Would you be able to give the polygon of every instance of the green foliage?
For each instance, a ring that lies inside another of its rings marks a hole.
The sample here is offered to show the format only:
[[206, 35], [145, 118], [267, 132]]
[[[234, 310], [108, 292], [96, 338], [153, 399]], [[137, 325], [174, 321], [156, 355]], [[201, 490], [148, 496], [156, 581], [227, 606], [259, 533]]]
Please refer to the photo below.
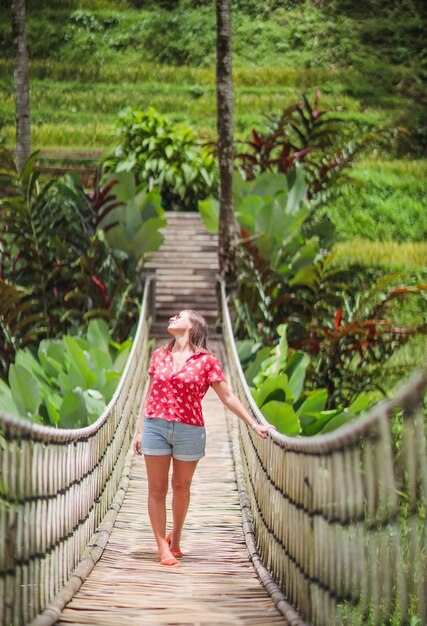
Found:
[[292, 171], [297, 163], [304, 169], [309, 198], [313, 200], [312, 207], [327, 203], [333, 193], [345, 183], [355, 182], [345, 172], [350, 168], [355, 157], [371, 145], [385, 142], [385, 136], [398, 130], [386, 128], [379, 131], [362, 132], [352, 120], [335, 114], [344, 110], [342, 106], [326, 109], [320, 109], [320, 90], [318, 89], [312, 104], [304, 94], [301, 101], [284, 109], [280, 115], [269, 115], [265, 126], [268, 133], [264, 134], [252, 129], [252, 140], [244, 142], [248, 151], [236, 154], [236, 165], [248, 181], [265, 171], [285, 173]]
[[[91, 199], [85, 194], [81, 181], [73, 175], [69, 175], [62, 181], [45, 183], [42, 187], [38, 183], [40, 171], [33, 167], [37, 154], [31, 157], [20, 176], [17, 172], [9, 155], [3, 152], [3, 173], [4, 183], [9, 192], [1, 201], [2, 210], [1, 219], [3, 228], [0, 243], [3, 253], [2, 275], [10, 282], [29, 291], [39, 303], [47, 336], [54, 336], [62, 330], [62, 319], [65, 313], [64, 306], [70, 291], [77, 285], [78, 265], [84, 257], [93, 255], [97, 264], [102, 256], [108, 256], [108, 251], [99, 239], [99, 247], [94, 247], [99, 210], [103, 214], [105, 194], [101, 192]], [[83, 301], [92, 300], [94, 304], [106, 305], [106, 295], [99, 289], [99, 284], [105, 276], [94, 276], [92, 288], [81, 297]]]
[[45, 339], [39, 344], [37, 354], [28, 348], [18, 350], [14, 362], [9, 369], [9, 386], [0, 380], [0, 411], [13, 416], [60, 428], [77, 428], [89, 425], [98, 419], [113, 395], [130, 352], [132, 340], [128, 339], [123, 344], [118, 344], [110, 339], [108, 326], [102, 319], [90, 320], [86, 335], [79, 337], [66, 335], [60, 339]]
[[[275, 328], [280, 324], [287, 324], [290, 346], [313, 355], [306, 382], [310, 389], [327, 389], [326, 407], [330, 409], [350, 404], [363, 392], [381, 388], [381, 374], [385, 364], [410, 337], [426, 333], [426, 320], [412, 318], [406, 324], [399, 315], [402, 299], [425, 300], [426, 285], [417, 276], [413, 280], [402, 274], [386, 275], [382, 272], [364, 267], [340, 265], [329, 251], [319, 245], [319, 236], [308, 238], [304, 235], [304, 228], [309, 212], [303, 195], [288, 193], [291, 201], [287, 206], [292, 220], [281, 219], [279, 209], [276, 214], [271, 207], [272, 197], [278, 208], [286, 206], [285, 197], [280, 189], [280, 179], [285, 179], [283, 175], [265, 173], [249, 183], [236, 180], [235, 189], [243, 188], [240, 192], [241, 201], [236, 200], [236, 213], [241, 224], [243, 238], [239, 252], [240, 274], [238, 297], [235, 301], [236, 313], [235, 332], [262, 345], [275, 344]], [[253, 219], [264, 202], [270, 203], [270, 208], [262, 213], [262, 220]], [[252, 194], [258, 182], [258, 195]], [[244, 193], [248, 187], [253, 189], [249, 194]]]
[[281, 325], [277, 328], [278, 344], [272, 349], [266, 351], [270, 354], [265, 356], [266, 349], [248, 340], [237, 343], [239, 355], [248, 383], [253, 386], [251, 392], [258, 406], [268, 421], [277, 427], [279, 432], [291, 436], [299, 435], [311, 436], [332, 431], [353, 419], [356, 415], [365, 410], [369, 403], [369, 397], [360, 395], [352, 405], [345, 409], [341, 407], [333, 410], [326, 410], [328, 395], [327, 389], [318, 388], [311, 391], [307, 389], [306, 374], [311, 358], [303, 351], [290, 350], [286, 336], [286, 325]]
[[[159, 10], [146, 16], [140, 26], [144, 34], [144, 45], [152, 58], [161, 63], [173, 65], [190, 65], [203, 66], [215, 64], [215, 12], [212, 5], [202, 8], [198, 2], [197, 10], [189, 10], [189, 7], [181, 6], [173, 10]], [[163, 25], [159, 29], [159, 24]]]
[[[140, 190], [135, 199], [129, 199], [135, 188], [121, 181], [120, 192], [124, 198], [127, 189], [126, 205], [111, 193], [117, 181], [111, 180], [101, 187], [97, 182], [92, 192], [87, 192], [78, 176], [69, 173], [61, 180], [39, 184], [39, 170], [34, 167], [36, 153], [31, 157], [20, 175], [17, 171], [12, 155], [2, 148], [0, 163], [0, 186], [4, 191], [0, 203], [0, 250], [2, 262], [0, 269], [0, 309], [2, 313], [0, 327], [1, 374], [5, 377], [11, 356], [18, 347], [34, 345], [43, 337], [55, 337], [73, 328], [75, 332], [95, 316], [111, 321], [116, 338], [126, 338], [136, 319], [139, 299], [135, 282], [135, 267], [146, 252], [154, 250], [163, 241], [157, 230], [165, 224], [159, 198], [154, 192], [147, 195]], [[128, 242], [129, 229], [135, 237]], [[8, 301], [13, 302], [8, 311]]]
[[167, 225], [161, 203], [161, 198], [157, 190], [148, 192], [145, 183], [136, 187], [133, 175], [127, 172], [115, 172], [106, 177], [105, 182], [107, 186], [114, 181], [114, 195], [118, 203], [117, 207], [108, 212], [100, 224], [101, 228], [105, 229], [105, 238], [112, 249], [119, 250], [130, 259], [140, 260], [148, 253], [155, 251], [162, 245], [164, 238], [159, 230]]
[[194, 132], [186, 126], [174, 124], [169, 117], [156, 112], [152, 107], [145, 111], [126, 110], [120, 113], [117, 134], [119, 142], [112, 155], [104, 162], [105, 171], [132, 172], [138, 184], [144, 182], [152, 186], [158, 184], [164, 207], [168, 209], [195, 210], [198, 200], [206, 198], [209, 194], [216, 193], [217, 175], [215, 160], [204, 148], [198, 146]]
[[[274, 339], [276, 327], [282, 322], [285, 309], [291, 320], [291, 334], [294, 340], [299, 331], [303, 336], [308, 314], [313, 305], [312, 300], [323, 302], [314, 295], [311, 299], [310, 287], [316, 279], [316, 266], [326, 254], [320, 247], [318, 237], [306, 238], [302, 229], [310, 213], [306, 198], [306, 190], [302, 168], [296, 167], [286, 175], [265, 173], [251, 181], [244, 181], [236, 172], [233, 183], [236, 216], [241, 226], [242, 240], [238, 251], [240, 267], [240, 278], [236, 303], [239, 314], [235, 332], [249, 332], [252, 339], [269, 344]], [[330, 236], [324, 225], [318, 225], [323, 240]], [[201, 205], [202, 216], [206, 224], [207, 206]], [[336, 272], [331, 270], [331, 277]]]
[[[285, 176], [281, 174], [264, 173], [253, 180], [245, 181], [239, 173], [235, 172], [233, 176], [233, 193], [235, 212], [235, 216], [241, 227], [243, 236], [251, 242], [262, 255], [272, 256], [272, 264], [278, 264], [282, 248], [300, 232], [302, 224], [309, 214], [309, 210], [306, 201], [306, 188], [302, 169], [296, 167]], [[206, 228], [211, 232], [218, 232], [219, 210], [219, 203], [214, 199], [210, 198], [199, 203], [199, 211]]]
[[38, 301], [31, 292], [23, 288], [19, 288], [0, 279], [0, 372], [7, 372], [9, 363], [13, 360], [15, 352], [21, 347], [37, 343], [40, 336], [46, 335], [46, 328], [44, 324], [44, 317]]
[[218, 233], [219, 225], [219, 209], [220, 211], [219, 201], [215, 198], [210, 197], [204, 200], [198, 202], [198, 209], [202, 220], [205, 227], [207, 231], [213, 234]]
[[343, 296], [341, 306], [336, 311], [334, 317], [325, 318], [311, 329], [310, 340], [311, 351], [316, 354], [311, 378], [315, 385], [324, 385], [329, 391], [329, 400], [332, 405], [345, 399], [353, 398], [362, 390], [382, 389], [384, 368], [390, 358], [414, 335], [427, 333], [427, 320], [412, 321], [411, 325], [406, 325], [399, 314], [400, 306], [393, 307], [398, 300], [417, 296], [424, 301], [425, 308], [427, 284], [402, 285], [402, 279], [408, 280], [408, 277], [390, 274], [377, 279], [372, 285], [361, 290], [350, 291]]
[[303, 171], [296, 167], [286, 175], [265, 174], [261, 175], [254, 180], [245, 182], [239, 175], [235, 175], [233, 181], [233, 189], [236, 217], [242, 228], [243, 235], [247, 238], [248, 234], [251, 242], [261, 255], [270, 257], [273, 265], [280, 265], [284, 245], [290, 246], [301, 230], [302, 224], [308, 215], [309, 211], [306, 201], [306, 188]]

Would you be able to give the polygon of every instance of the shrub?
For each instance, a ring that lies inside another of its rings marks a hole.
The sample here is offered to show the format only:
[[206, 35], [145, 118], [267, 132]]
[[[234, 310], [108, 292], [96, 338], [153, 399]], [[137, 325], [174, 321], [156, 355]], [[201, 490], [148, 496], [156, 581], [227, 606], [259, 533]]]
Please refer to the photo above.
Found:
[[320, 109], [320, 90], [318, 89], [312, 104], [304, 94], [301, 101], [284, 109], [280, 115], [269, 115], [265, 123], [266, 133], [257, 132], [254, 128], [251, 140], [245, 142], [246, 150], [236, 154], [236, 166], [246, 179], [250, 180], [264, 172], [275, 172], [286, 173], [291, 171], [297, 162], [304, 169], [308, 195], [312, 201], [312, 213], [315, 206], [326, 203], [334, 192], [344, 184], [354, 182], [347, 173], [357, 155], [375, 142], [384, 142], [386, 136], [397, 129], [385, 128], [368, 134], [362, 132], [353, 121], [336, 115], [343, 110], [342, 106], [329, 109]]
[[194, 133], [191, 129], [181, 124], [174, 124], [167, 115], [162, 115], [151, 108], [146, 111], [127, 110], [120, 113], [117, 134], [119, 142], [111, 155], [104, 163], [104, 171], [132, 172], [138, 184], [144, 182], [150, 186], [159, 185], [163, 207], [170, 210], [197, 210], [197, 202], [217, 192], [217, 170], [214, 158], [206, 149], [199, 146]]
[[[40, 170], [34, 167], [36, 153], [29, 160], [19, 175], [11, 154], [3, 148], [0, 161], [0, 183], [2, 190], [0, 205], [0, 347], [2, 375], [6, 375], [10, 358], [18, 348], [37, 344], [42, 337], [55, 337], [73, 328], [75, 333], [94, 317], [101, 317], [111, 323], [116, 337], [127, 337], [136, 319], [139, 300], [135, 280], [135, 266], [146, 252], [157, 248], [163, 239], [157, 232], [164, 224], [159, 196], [154, 193], [147, 194], [130, 186], [131, 200], [126, 195], [126, 181], [121, 180], [119, 187], [121, 199], [117, 199], [111, 190], [120, 182], [114, 178], [101, 186], [98, 180], [92, 192], [87, 192], [79, 176], [68, 174], [63, 179], [38, 185]], [[123, 238], [123, 228], [131, 229], [135, 240]]]
[[59, 339], [46, 339], [41, 342], [36, 353], [27, 348], [18, 351], [14, 362], [9, 369], [9, 386], [0, 379], [0, 410], [10, 415], [61, 428], [77, 428], [89, 425], [98, 419], [113, 395], [128, 357], [132, 343], [130, 338], [120, 345], [110, 339], [107, 323], [98, 319], [90, 321], [86, 335], [79, 337], [67, 335]]
[[[298, 344], [314, 355], [310, 375], [311, 383], [314, 387], [323, 386], [328, 390], [328, 407], [354, 400], [361, 392], [374, 391], [386, 392], [384, 371], [389, 361], [410, 338], [427, 334], [427, 320], [420, 318], [401, 319], [401, 302], [410, 299], [424, 301], [425, 308], [427, 285], [402, 274], [387, 274], [364, 284], [361, 279], [367, 274], [359, 268], [349, 267], [357, 278], [348, 281], [348, 285], [341, 297], [340, 305], [334, 312], [331, 308], [329, 314], [312, 320], [306, 340]], [[400, 371], [401, 376], [408, 372]]]
[[154, 63], [161, 63], [176, 66], [184, 65], [201, 66], [209, 66], [215, 63], [215, 12], [213, 6], [201, 7], [199, 1], [197, 9], [182, 6], [170, 11], [160, 9], [147, 15], [140, 25], [144, 39], [144, 45]]
[[[236, 215], [241, 225], [242, 240], [239, 249], [240, 279], [234, 305], [236, 310], [235, 331], [238, 336], [248, 338], [261, 345], [270, 346], [277, 341], [276, 327], [286, 323], [289, 345], [294, 349], [301, 350], [312, 356], [307, 373], [306, 389], [327, 389], [326, 409], [349, 405], [363, 392], [381, 389], [381, 375], [385, 364], [409, 338], [426, 333], [427, 325], [422, 319], [403, 322], [399, 317], [400, 301], [409, 298], [423, 299], [427, 285], [404, 274], [385, 274], [377, 269], [355, 266], [339, 265], [331, 252], [319, 245], [319, 237], [304, 236], [304, 225], [309, 215], [301, 167], [290, 175], [264, 173], [250, 182], [243, 181], [236, 174], [234, 187]], [[216, 202], [206, 201], [201, 207], [205, 223], [210, 219], [212, 229], [218, 208]]]
[[351, 420], [369, 405], [369, 396], [361, 395], [347, 408], [340, 407], [327, 411], [328, 392], [325, 388], [308, 389], [306, 383], [306, 373], [310, 363], [310, 358], [305, 352], [289, 349], [286, 337], [286, 325], [280, 325], [277, 329], [277, 345], [272, 349], [261, 347], [248, 339], [237, 343], [238, 351], [248, 384], [252, 385], [251, 392], [258, 406], [268, 421], [277, 427], [279, 432], [291, 436], [299, 435], [311, 436], [332, 431]]

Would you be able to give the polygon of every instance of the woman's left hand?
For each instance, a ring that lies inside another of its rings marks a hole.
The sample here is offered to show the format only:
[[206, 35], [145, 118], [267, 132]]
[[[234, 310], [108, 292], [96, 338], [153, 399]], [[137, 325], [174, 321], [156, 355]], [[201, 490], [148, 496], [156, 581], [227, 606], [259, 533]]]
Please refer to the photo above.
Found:
[[254, 429], [254, 432], [258, 434], [261, 437], [265, 439], [266, 438], [266, 434], [269, 429], [273, 429], [276, 430], [276, 427], [270, 424], [265, 425], [259, 424]]
[[261, 437], [265, 439], [267, 431], [270, 429], [276, 429], [276, 427], [268, 423], [265, 425], [258, 423], [255, 424], [253, 417], [242, 404], [237, 396], [230, 390], [225, 381], [218, 382], [213, 382], [212, 387], [225, 406], [241, 419]]

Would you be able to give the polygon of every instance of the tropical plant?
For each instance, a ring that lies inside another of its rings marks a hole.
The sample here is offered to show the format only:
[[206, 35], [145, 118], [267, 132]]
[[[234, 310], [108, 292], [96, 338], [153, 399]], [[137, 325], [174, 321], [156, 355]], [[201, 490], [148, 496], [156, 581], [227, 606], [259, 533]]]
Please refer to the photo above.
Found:
[[[261, 253], [279, 255], [285, 241], [293, 238], [294, 232], [305, 220], [309, 212], [306, 201], [306, 186], [304, 180], [304, 174], [301, 168], [296, 167], [285, 176], [272, 173], [264, 173], [255, 179], [247, 181], [236, 171], [233, 176], [233, 195], [236, 219], [244, 232], [253, 236], [253, 241]], [[218, 233], [219, 215], [219, 202], [211, 197], [198, 203], [198, 208], [205, 226], [209, 232]]]
[[120, 345], [110, 338], [108, 326], [102, 319], [90, 320], [85, 336], [78, 337], [66, 335], [60, 339], [46, 339], [42, 340], [36, 353], [28, 348], [18, 350], [14, 363], [9, 367], [8, 385], [0, 379], [0, 411], [10, 415], [61, 428], [75, 428], [87, 426], [97, 420], [113, 395], [130, 352], [132, 342], [130, 338]]
[[104, 172], [132, 172], [137, 184], [143, 183], [148, 184], [150, 189], [154, 186], [158, 186], [162, 197], [162, 207], [171, 210], [197, 210], [197, 201], [217, 192], [217, 170], [214, 157], [205, 148], [198, 146], [195, 133], [188, 127], [181, 124], [175, 124], [169, 117], [150, 108], [146, 111], [140, 111], [127, 109], [119, 114], [119, 122], [116, 134], [118, 144], [104, 162]]
[[[240, 278], [233, 304], [236, 312], [234, 326], [236, 336], [250, 339], [260, 345], [270, 346], [277, 342], [276, 326], [286, 323], [288, 340], [293, 349], [301, 350], [313, 356], [307, 374], [306, 389], [327, 389], [326, 405], [328, 409], [349, 405], [364, 391], [378, 390], [381, 367], [409, 337], [425, 332], [425, 322], [406, 325], [398, 322], [396, 314], [390, 309], [397, 298], [421, 296], [427, 287], [417, 280], [411, 285], [401, 283], [409, 277], [393, 274], [384, 276], [379, 270], [353, 265], [348, 266], [338, 262], [333, 253], [319, 244], [319, 237], [305, 237], [304, 228], [310, 212], [307, 204], [302, 168], [296, 167], [288, 175], [264, 173], [251, 181], [244, 181], [236, 173], [234, 181], [236, 216], [241, 226], [241, 239], [239, 248]], [[199, 204], [205, 224], [213, 231], [216, 227], [218, 206], [215, 200], [210, 199]]]
[[[251, 181], [244, 181], [239, 173], [235, 173], [233, 183], [236, 216], [241, 228], [241, 238], [238, 250], [240, 278], [235, 303], [238, 313], [235, 331], [248, 332], [254, 340], [269, 344], [274, 340], [276, 327], [283, 319], [283, 312], [285, 305], [289, 312], [292, 336], [297, 325], [305, 326], [308, 306], [298, 294], [309, 299], [310, 293], [306, 283], [316, 263], [321, 263], [327, 254], [320, 246], [318, 237], [306, 238], [302, 230], [310, 212], [306, 197], [306, 189], [303, 168], [296, 167], [286, 175], [266, 172]], [[199, 203], [199, 209], [206, 227], [213, 232], [217, 228], [218, 214], [218, 203], [214, 198]], [[326, 232], [321, 235], [326, 239]]]
[[327, 411], [328, 392], [325, 388], [307, 389], [306, 375], [310, 362], [310, 357], [304, 352], [289, 349], [286, 334], [286, 325], [279, 325], [277, 329], [278, 343], [273, 349], [261, 347], [250, 340], [241, 341], [237, 344], [239, 357], [245, 370], [245, 375], [255, 401], [263, 414], [269, 422], [276, 426], [279, 432], [291, 436], [299, 435], [310, 436], [332, 431], [353, 419], [369, 405], [369, 396], [361, 395], [349, 406], [345, 408], [341, 406]]
[[413, 336], [427, 334], [427, 318], [421, 319], [409, 325], [394, 322], [392, 318], [398, 316], [393, 311], [393, 304], [400, 311], [400, 301], [413, 297], [419, 297], [426, 300], [427, 284], [402, 285], [401, 280], [408, 280], [407, 276], [400, 274], [389, 274], [376, 279], [371, 286], [356, 290], [348, 289], [342, 294], [340, 306], [334, 310], [324, 311], [322, 316], [312, 319], [307, 329], [307, 338], [298, 344], [301, 348], [306, 349], [313, 355], [310, 377], [311, 385], [325, 387], [328, 392], [328, 407], [351, 401], [361, 392], [376, 389], [385, 394], [382, 375], [386, 362]]
[[36, 298], [25, 289], [16, 287], [0, 278], [0, 378], [6, 374], [9, 365], [12, 361], [16, 352], [19, 348], [37, 343], [41, 337], [45, 336], [46, 330], [42, 311]]
[[250, 181], [244, 181], [236, 174], [234, 188], [235, 192], [236, 216], [241, 226], [241, 244], [238, 250], [240, 277], [237, 293], [236, 305], [243, 327], [251, 320], [249, 327], [258, 341], [269, 343], [274, 339], [276, 326], [283, 320], [283, 309], [287, 305], [292, 323], [292, 331], [298, 322], [304, 324], [307, 309], [300, 297], [296, 303], [296, 292], [305, 292], [301, 285], [305, 276], [325, 254], [317, 237], [306, 238], [303, 229], [310, 212], [306, 197], [306, 189], [302, 167], [296, 167], [286, 175], [265, 173]]
[[[10, 283], [27, 290], [39, 304], [46, 336], [55, 336], [64, 329], [64, 313], [70, 322], [71, 315], [67, 302], [68, 295], [78, 284], [78, 264], [90, 251], [92, 242], [97, 236], [97, 223], [107, 210], [103, 201], [108, 197], [106, 193], [95, 193], [92, 199], [87, 196], [79, 178], [69, 173], [63, 181], [52, 181], [40, 186], [38, 180], [40, 172], [34, 165], [37, 156], [36, 152], [29, 160], [20, 175], [10, 167], [9, 172], [9, 193], [1, 199], [1, 217], [2, 277]], [[100, 273], [80, 303], [79, 320], [88, 308], [97, 305], [100, 300], [97, 281], [101, 282], [104, 277]], [[100, 256], [107, 256], [106, 245], [100, 243], [104, 248]]]
[[246, 180], [251, 180], [263, 172], [274, 172], [289, 173], [298, 162], [304, 170], [307, 187], [308, 198], [316, 201], [312, 203], [312, 212], [317, 204], [324, 203], [330, 196], [332, 191], [345, 183], [358, 183], [345, 172], [350, 168], [355, 157], [373, 142], [384, 141], [389, 134], [401, 129], [387, 127], [370, 133], [362, 132], [352, 121], [335, 115], [343, 110], [342, 105], [329, 109], [320, 109], [319, 102], [321, 93], [318, 88], [312, 105], [303, 93], [301, 101], [284, 109], [281, 114], [266, 116], [266, 134], [253, 130], [251, 140], [246, 141], [247, 150], [236, 154], [236, 164]]
[[[330, 409], [351, 404], [362, 392], [375, 391], [385, 393], [383, 374], [387, 362], [410, 338], [427, 332], [426, 319], [404, 324], [398, 322], [403, 298], [426, 298], [427, 285], [419, 282], [408, 284], [408, 277], [401, 274], [385, 274], [373, 269], [353, 265], [346, 267], [338, 265], [332, 254], [324, 255], [320, 253], [306, 265], [295, 273], [282, 273], [256, 251], [246, 248], [246, 257], [241, 254], [242, 270], [238, 296], [234, 301], [236, 310], [235, 332], [263, 345], [271, 345], [276, 341], [273, 330], [274, 324], [286, 324], [289, 342], [292, 348], [304, 351], [312, 356], [306, 379], [307, 389], [324, 388], [327, 392], [326, 408]], [[288, 270], [292, 270], [292, 264], [288, 264]]]
[[[137, 317], [139, 298], [136, 288], [136, 265], [147, 252], [154, 250], [161, 244], [162, 236], [157, 232], [164, 222], [159, 196], [154, 193], [147, 194], [126, 183], [126, 175], [121, 175], [101, 185], [98, 178], [93, 192], [87, 193], [79, 176], [68, 174], [62, 180], [39, 184], [39, 171], [35, 166], [37, 154], [33, 155], [19, 174], [11, 154], [3, 147], [0, 162], [0, 186], [3, 192], [0, 202], [0, 279], [0, 302], [4, 302], [13, 287], [16, 305], [2, 320], [0, 353], [10, 356], [19, 346], [33, 345], [42, 337], [55, 337], [73, 327], [75, 332], [93, 317], [102, 317], [114, 325], [115, 338], [126, 338]], [[7, 360], [3, 358], [1, 375], [6, 376]], [[129, 230], [135, 235], [131, 247], [127, 240]], [[114, 196], [115, 185], [121, 198]], [[123, 224], [127, 224], [127, 230], [123, 235]], [[136, 199], [130, 197], [135, 191]]]
[[112, 249], [119, 250], [126, 256], [127, 260], [136, 263], [147, 254], [158, 249], [164, 240], [161, 229], [167, 225], [161, 205], [161, 198], [157, 189], [148, 192], [145, 184], [136, 185], [133, 175], [127, 172], [116, 172], [107, 176], [104, 180], [106, 187], [114, 184], [114, 194], [117, 204], [103, 216], [100, 222], [100, 226], [105, 232], [105, 238]]
[[350, 289], [350, 270], [336, 265], [333, 254], [328, 254], [321, 249], [316, 239], [305, 241], [300, 232], [297, 237], [284, 249], [280, 269], [271, 264], [269, 258], [261, 255], [255, 247], [249, 243], [245, 243], [240, 250], [239, 258], [241, 270], [238, 296], [235, 303], [238, 314], [236, 322], [236, 332], [245, 332], [255, 339], [268, 344], [273, 341], [276, 325], [286, 322], [288, 326], [288, 336], [292, 345], [298, 345], [305, 340], [312, 320], [329, 313], [331, 307], [335, 309], [340, 305], [343, 289]]

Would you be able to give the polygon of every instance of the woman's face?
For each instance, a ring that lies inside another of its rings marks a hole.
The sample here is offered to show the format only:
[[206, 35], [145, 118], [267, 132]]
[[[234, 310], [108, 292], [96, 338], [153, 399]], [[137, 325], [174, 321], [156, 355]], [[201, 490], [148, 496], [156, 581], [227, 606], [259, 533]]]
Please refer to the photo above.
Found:
[[183, 334], [191, 328], [192, 324], [187, 312], [185, 310], [170, 318], [169, 323], [167, 330], [171, 335], [179, 334]]

